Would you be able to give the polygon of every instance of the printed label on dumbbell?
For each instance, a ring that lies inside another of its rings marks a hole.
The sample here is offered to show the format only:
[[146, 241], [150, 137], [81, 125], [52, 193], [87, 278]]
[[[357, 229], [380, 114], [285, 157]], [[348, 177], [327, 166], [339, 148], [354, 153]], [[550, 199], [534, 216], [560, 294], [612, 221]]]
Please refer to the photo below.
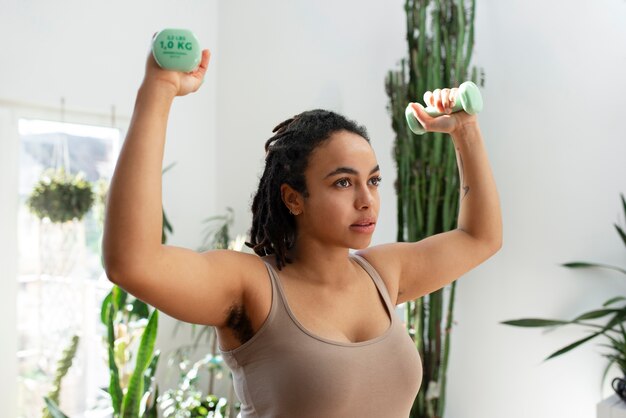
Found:
[[201, 58], [201, 50], [197, 39], [191, 30], [170, 28], [164, 29], [157, 34], [153, 40], [152, 51], [157, 64], [166, 69], [186, 72], [194, 70], [200, 62]]
[[191, 51], [193, 49], [193, 45], [192, 42], [185, 42], [183, 39], [182, 41], [178, 40], [177, 41], [171, 40], [167, 40], [169, 41], [160, 41], [160, 45], [161, 49], [165, 50], [174, 49]]

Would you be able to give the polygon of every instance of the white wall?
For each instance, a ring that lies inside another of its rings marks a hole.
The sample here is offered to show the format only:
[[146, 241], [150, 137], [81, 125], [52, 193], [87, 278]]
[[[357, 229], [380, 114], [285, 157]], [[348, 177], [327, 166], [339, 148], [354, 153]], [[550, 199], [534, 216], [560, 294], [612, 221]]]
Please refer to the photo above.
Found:
[[263, 2], [245, 1], [220, 3], [219, 50], [215, 57], [220, 70], [218, 97], [218, 168], [220, 178], [217, 203], [236, 207], [236, 227], [246, 233], [251, 225], [250, 203], [263, 167], [265, 141], [273, 135], [272, 130], [278, 123], [304, 110], [324, 108], [340, 112], [366, 126], [379, 161], [384, 184], [381, 190], [382, 205], [375, 241], [395, 241], [395, 197], [393, 189], [392, 131], [385, 107], [384, 77], [404, 53], [404, 19], [400, 2], [395, 1], [396, 7], [390, 7], [389, 2], [377, 2], [364, 7], [358, 1], [282, 2], [275, 0]]
[[[459, 279], [449, 372], [446, 416], [458, 418], [595, 417], [595, 404], [610, 393], [608, 385], [600, 392], [600, 378], [606, 362], [593, 343], [541, 365], [541, 361], [556, 350], [586, 335], [582, 328], [562, 329], [552, 333], [500, 325], [500, 321], [524, 317], [571, 318], [598, 307], [613, 295], [624, 294], [623, 277], [611, 272], [576, 272], [558, 265], [578, 259], [624, 265], [623, 247], [612, 224], [622, 221], [619, 193], [624, 191], [626, 143], [623, 131], [623, 73], [626, 62], [626, 2], [618, 0], [588, 1], [477, 1], [475, 61], [486, 72], [485, 109], [479, 118], [501, 199], [504, 223], [504, 246], [496, 256]], [[218, 204], [235, 206], [240, 233], [250, 228], [249, 206], [262, 168], [264, 143], [277, 123], [308, 108], [327, 107], [367, 125], [383, 172], [381, 216], [373, 244], [395, 240], [394, 170], [391, 154], [393, 135], [385, 108], [384, 75], [406, 52], [403, 2], [318, 1], [260, 2], [251, 1], [220, 3], [219, 50], [215, 57], [220, 70], [218, 88]]]
[[[3, 377], [0, 383], [0, 403], [3, 417], [16, 417], [16, 371], [14, 354], [17, 347], [15, 325], [16, 264], [17, 166], [19, 148], [8, 116], [12, 107], [29, 108], [39, 111], [48, 106], [58, 118], [61, 97], [65, 97], [67, 122], [77, 121], [77, 110], [100, 114], [105, 121], [109, 121], [111, 106], [116, 106], [118, 125], [125, 129], [132, 112], [136, 91], [141, 81], [152, 34], [164, 27], [183, 27], [192, 29], [203, 46], [211, 48], [217, 43], [217, 2], [192, 0], [181, 3], [162, 1], [113, 2], [99, 3], [75, 1], [54, 2], [36, 1], [23, 2], [3, 0], [0, 6], [0, 38], [3, 42], [0, 64], [0, 101], [6, 110], [0, 116], [0, 161], [7, 162], [0, 165], [1, 208], [0, 285], [0, 324], [1, 336], [0, 367]], [[176, 233], [168, 243], [197, 249], [201, 242], [201, 219], [215, 214], [215, 174], [216, 92], [217, 70], [212, 62], [208, 78], [200, 91], [193, 95], [176, 99], [171, 112], [164, 162], [164, 167], [175, 161], [177, 165], [165, 174], [163, 182], [164, 207]], [[172, 339], [172, 322], [164, 314], [161, 318], [157, 345], [165, 352], [188, 341], [187, 332], [180, 331], [176, 339]], [[158, 379], [164, 384], [166, 364], [163, 353]], [[169, 387], [162, 383], [161, 392]]]
[[[605, 363], [598, 345], [590, 344], [544, 364], [540, 362], [552, 352], [587, 334], [579, 327], [549, 333], [500, 325], [500, 321], [524, 317], [569, 318], [600, 306], [606, 299], [624, 293], [623, 277], [611, 272], [575, 272], [558, 265], [572, 260], [588, 260], [624, 266], [623, 247], [612, 224], [622, 222], [619, 193], [624, 191], [626, 145], [622, 120], [624, 90], [622, 73], [626, 63], [626, 2], [619, 0], [546, 2], [513, 0], [505, 2], [478, 0], [475, 62], [486, 71], [485, 108], [479, 118], [501, 199], [504, 223], [504, 246], [496, 256], [459, 279], [449, 371], [446, 416], [458, 418], [591, 417], [596, 403], [610, 393], [607, 385], [600, 391], [600, 379]], [[250, 225], [249, 203], [262, 167], [264, 142], [277, 122], [309, 108], [324, 107], [341, 112], [367, 126], [383, 171], [382, 210], [374, 244], [395, 240], [394, 168], [391, 152], [393, 134], [385, 107], [384, 76], [406, 52], [403, 2], [320, 2], [241, 1], [237, 2], [193, 2], [183, 5], [163, 2], [84, 4], [75, 1], [61, 5], [39, 2], [3, 4], [0, 22], [1, 38], [21, 34], [22, 43], [6, 43], [0, 69], [0, 98], [54, 105], [65, 95], [68, 106], [105, 113], [115, 103], [120, 113], [130, 115], [150, 34], [162, 26], [191, 27], [213, 52], [208, 84], [196, 95], [177, 100], [172, 113], [164, 164], [178, 160], [178, 165], [164, 177], [164, 204], [176, 231], [171, 243], [193, 248], [200, 244], [200, 220], [229, 206], [236, 208], [236, 232], [246, 232]], [[3, 276], [0, 305], [11, 307], [14, 275]], [[11, 166], [1, 166], [2, 196], [13, 199]], [[11, 405], [13, 381], [5, 377], [0, 392], [0, 404]], [[2, 266], [13, 260], [10, 243], [3, 232]], [[0, 357], [1, 370], [13, 370], [10, 355]], [[10, 313], [0, 319], [3, 332], [14, 320]], [[158, 334], [162, 345], [170, 334], [165, 326]], [[10, 147], [0, 141], [0, 156]]]
[[[480, 118], [501, 196], [504, 220], [504, 244], [500, 254], [459, 281], [458, 326], [451, 355], [450, 416], [484, 417], [514, 417], [595, 417], [594, 405], [611, 391], [607, 385], [600, 391], [601, 376], [607, 362], [597, 342], [607, 343], [598, 339], [571, 352], [542, 364], [544, 359], [557, 350], [588, 335], [588, 328], [568, 327], [551, 333], [499, 325], [500, 321], [528, 317], [567, 319], [600, 307], [605, 300], [625, 293], [624, 276], [612, 271], [576, 271], [559, 266], [564, 262], [583, 260], [625, 266], [624, 246], [612, 224], [625, 224], [619, 193], [626, 193], [626, 145], [623, 126], [624, 66], [626, 62], [626, 1], [511, 1], [507, 2], [481, 1], [478, 6], [476, 60], [486, 69], [485, 110]], [[609, 380], [621, 373], [614, 368]]]

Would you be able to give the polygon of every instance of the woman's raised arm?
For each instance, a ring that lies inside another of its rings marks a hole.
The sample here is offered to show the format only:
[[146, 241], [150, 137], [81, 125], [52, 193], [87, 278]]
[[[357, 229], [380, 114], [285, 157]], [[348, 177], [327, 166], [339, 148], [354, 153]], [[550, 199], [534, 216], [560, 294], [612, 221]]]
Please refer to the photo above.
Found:
[[224, 324], [229, 306], [242, 304], [243, 298], [245, 269], [262, 262], [257, 257], [232, 251], [211, 251], [200, 253], [184, 248], [162, 245], [162, 168], [166, 130], [169, 112], [175, 97], [185, 95], [199, 90], [208, 67], [210, 52], [204, 49], [199, 67], [191, 73], [164, 70], [159, 67], [150, 53], [147, 59], [145, 77], [138, 91], [131, 123], [111, 181], [106, 208], [103, 243], [103, 258], [108, 278], [135, 296], [170, 315], [185, 321], [219, 326]]

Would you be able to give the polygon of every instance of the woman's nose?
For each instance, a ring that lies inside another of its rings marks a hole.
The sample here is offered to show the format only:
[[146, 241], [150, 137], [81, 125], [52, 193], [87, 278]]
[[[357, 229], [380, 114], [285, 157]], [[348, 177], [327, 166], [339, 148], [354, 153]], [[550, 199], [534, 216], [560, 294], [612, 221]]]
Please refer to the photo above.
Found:
[[358, 209], [369, 208], [372, 204], [374, 200], [374, 197], [371, 191], [366, 187], [361, 187], [356, 198], [355, 205]]

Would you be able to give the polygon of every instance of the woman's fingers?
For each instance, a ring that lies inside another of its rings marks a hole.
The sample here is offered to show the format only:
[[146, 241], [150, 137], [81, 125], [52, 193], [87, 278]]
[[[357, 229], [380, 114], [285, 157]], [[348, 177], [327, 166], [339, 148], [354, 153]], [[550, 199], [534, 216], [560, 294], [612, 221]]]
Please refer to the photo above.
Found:
[[458, 114], [453, 114], [449, 115], [445, 114], [441, 116], [435, 117], [430, 116], [423, 107], [418, 103], [410, 103], [414, 114], [426, 131], [433, 132], [438, 132], [451, 133], [456, 127], [458, 122], [457, 119], [459, 118]]
[[433, 107], [435, 106], [433, 100], [433, 95], [431, 91], [426, 91], [423, 96], [424, 102], [427, 107]]
[[450, 106], [452, 109], [456, 103], [456, 97], [458, 93], [458, 88], [452, 88], [450, 94], [450, 99], [449, 97], [450, 102]]
[[195, 70], [190, 73], [191, 74], [197, 77], [202, 78], [204, 77], [207, 71], [210, 58], [210, 51], [207, 49], [203, 49], [202, 52], [201, 56], [201, 60], [198, 66]]
[[445, 88], [441, 92], [441, 106], [443, 110], [444, 113], [451, 113], [451, 108], [449, 104], [450, 89]]
[[433, 98], [434, 106], [438, 111], [443, 113], [444, 111], [443, 107], [441, 103], [441, 89], [435, 89], [433, 92]]
[[435, 89], [433, 92], [429, 91], [425, 92], [423, 97], [425, 105], [428, 107], [434, 108], [438, 111], [442, 113], [451, 113], [452, 108], [456, 102], [456, 95], [458, 91], [458, 88], [453, 88], [451, 89], [445, 88], [443, 89]]

